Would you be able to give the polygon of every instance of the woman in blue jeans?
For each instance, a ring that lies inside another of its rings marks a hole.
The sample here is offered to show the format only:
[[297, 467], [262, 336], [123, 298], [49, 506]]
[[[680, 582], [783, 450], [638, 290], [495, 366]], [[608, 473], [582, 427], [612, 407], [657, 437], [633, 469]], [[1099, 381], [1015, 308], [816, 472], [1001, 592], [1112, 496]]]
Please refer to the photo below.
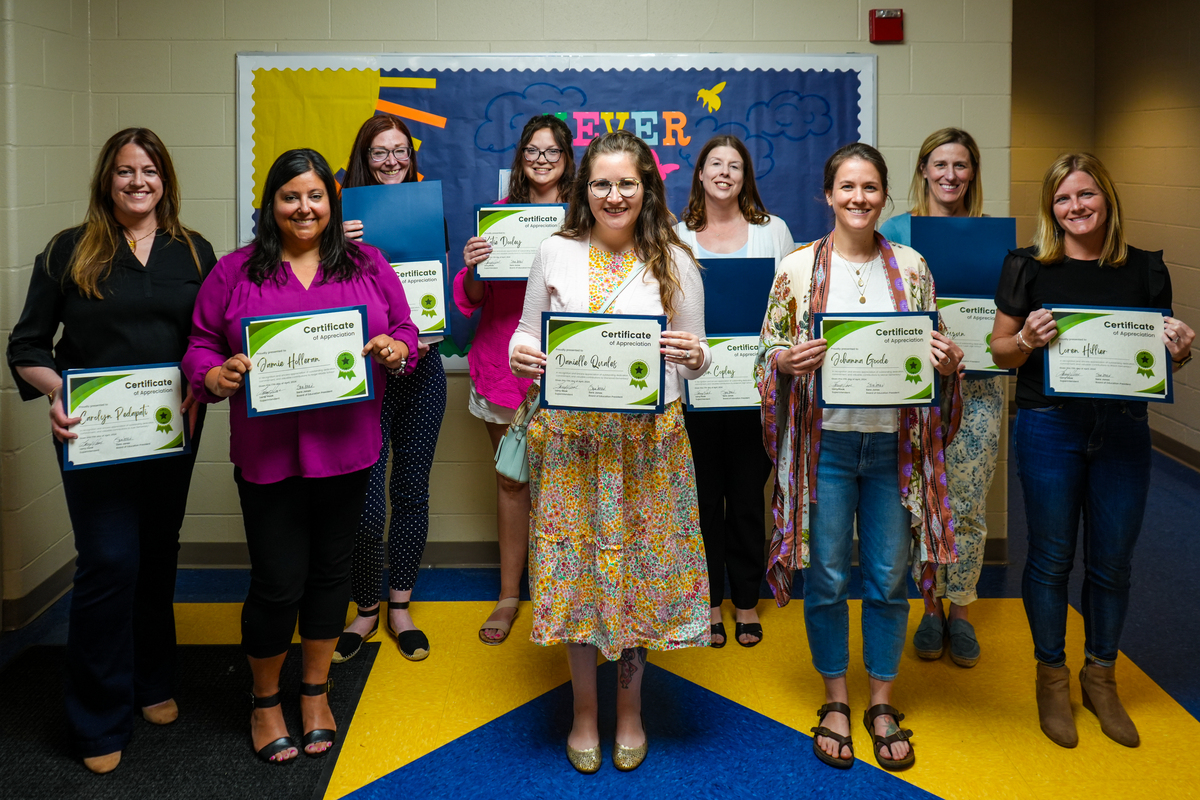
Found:
[[[824, 680], [826, 702], [819, 710], [813, 745], [815, 756], [828, 765], [847, 769], [853, 762], [846, 674], [849, 664], [848, 594], [855, 518], [858, 524], [860, 562], [863, 575], [862, 630], [871, 701], [862, 719], [873, 740], [875, 758], [882, 768], [899, 771], [915, 761], [909, 731], [899, 728], [903, 716], [889, 703], [904, 644], [909, 607], [905, 583], [911, 539], [918, 538], [922, 560], [943, 563], [954, 560], [953, 530], [944, 467], [944, 442], [954, 434], [937, 408], [873, 408], [825, 409], [817, 407], [815, 370], [822, 365], [827, 343], [815, 333], [812, 313], [827, 311], [878, 313], [937, 310], [932, 277], [919, 253], [875, 234], [875, 225], [887, 197], [887, 166], [875, 148], [857, 142], [837, 150], [824, 165], [824, 192], [836, 220], [831, 234], [790, 254], [780, 265], [770, 295], [756, 365], [756, 378], [762, 399], [764, 441], [778, 471], [773, 497], [773, 533], [766, 577], [779, 605], [789, 602], [793, 570], [805, 566], [804, 614], [813, 664]], [[956, 369], [963, 352], [940, 332], [934, 332], [928, 357], [943, 380], [943, 395], [955, 406], [958, 396]]]
[[[1052, 741], [1066, 748], [1078, 745], [1078, 735], [1071, 712], [1065, 646], [1068, 588], [1080, 519], [1084, 522], [1085, 572], [1081, 605], [1085, 629], [1085, 661], [1080, 677], [1084, 707], [1098, 716], [1103, 733], [1125, 746], [1137, 747], [1140, 736], [1116, 693], [1115, 666], [1129, 595], [1132, 553], [1141, 528], [1148, 490], [1151, 443], [1145, 401], [1047, 398], [1043, 378], [1043, 350], [1057, 335], [1056, 323], [1044, 304], [1060, 304], [1170, 309], [1172, 298], [1170, 278], [1161, 255], [1128, 246], [1123, 235], [1121, 205], [1104, 164], [1088, 153], [1061, 156], [1048, 169], [1044, 179], [1033, 246], [1014, 251], [1006, 258], [996, 296], [998, 310], [992, 338], [993, 357], [999, 367], [1018, 368], [1016, 458], [1025, 501], [1030, 544], [1021, 588], [1037, 661], [1036, 693], [1041, 729]], [[1163, 338], [1176, 370], [1191, 360], [1192, 329], [1180, 320], [1165, 315]]]

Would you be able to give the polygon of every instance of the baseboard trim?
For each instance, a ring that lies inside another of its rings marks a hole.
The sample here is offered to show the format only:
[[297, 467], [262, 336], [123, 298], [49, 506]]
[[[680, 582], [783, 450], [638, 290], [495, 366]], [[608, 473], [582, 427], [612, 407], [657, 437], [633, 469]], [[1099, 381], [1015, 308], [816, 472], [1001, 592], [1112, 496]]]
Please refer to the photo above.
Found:
[[31, 622], [45, 611], [71, 588], [75, 569], [74, 558], [22, 597], [3, 600], [2, 610], [3, 630], [10, 631], [23, 627]]
[[178, 565], [179, 569], [194, 569], [249, 568], [250, 564], [246, 542], [183, 542], [180, 546]]
[[1151, 430], [1152, 445], [1165, 454], [1196, 470], [1200, 470], [1200, 451], [1182, 443], [1158, 431]]
[[498, 567], [500, 562], [499, 545], [494, 541], [467, 541], [465, 542], [427, 542], [422, 561], [421, 567]]

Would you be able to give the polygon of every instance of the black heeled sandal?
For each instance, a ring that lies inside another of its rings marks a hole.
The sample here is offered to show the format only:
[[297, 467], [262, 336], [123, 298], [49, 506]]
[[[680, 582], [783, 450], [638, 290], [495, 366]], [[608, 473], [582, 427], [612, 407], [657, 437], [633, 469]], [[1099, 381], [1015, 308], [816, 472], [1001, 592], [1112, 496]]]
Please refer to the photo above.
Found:
[[[294, 739], [288, 735], [275, 740], [255, 751], [258, 758], [269, 763], [279, 765], [290, 763], [295, 760], [295, 756], [287, 759], [277, 759], [273, 757], [289, 749], [297, 749], [297, 756], [299, 749]], [[279, 705], [281, 701], [280, 691], [268, 697], [259, 697], [251, 694], [252, 705], [254, 709], [262, 709], [271, 708]], [[251, 743], [253, 748], [253, 737]]]
[[[397, 632], [392, 625], [389, 613], [386, 625], [389, 633], [396, 641], [399, 652], [406, 659], [410, 661], [422, 661], [428, 657], [430, 650], [430, 644], [425, 634], [419, 629], [401, 632]], [[405, 609], [409, 608], [409, 601], [402, 602], [389, 602], [389, 608]]]
[[[315, 758], [324, 756], [331, 750], [336, 738], [336, 729], [315, 729], [305, 733], [302, 738], [302, 744], [305, 754]], [[299, 695], [310, 697], [320, 696], [327, 693], [332, 686], [332, 681], [328, 679], [325, 683], [313, 684], [301, 682]], [[307, 750], [308, 746], [329, 742], [330, 746], [314, 753]]]
[[375, 617], [375, 622], [372, 628], [365, 636], [353, 632], [345, 631], [340, 635], [332, 657], [332, 663], [337, 664], [344, 663], [358, 654], [363, 643], [370, 640], [378, 633], [379, 627], [378, 616], [383, 603], [379, 603], [372, 611], [363, 611], [360, 607], [357, 611], [358, 616], [366, 618]]
[[[710, 623], [710, 642], [709, 647], [713, 649], [719, 649], [724, 647], [728, 640], [723, 623], [724, 622]], [[721, 636], [723, 640], [719, 643], [712, 641], [711, 636]]]

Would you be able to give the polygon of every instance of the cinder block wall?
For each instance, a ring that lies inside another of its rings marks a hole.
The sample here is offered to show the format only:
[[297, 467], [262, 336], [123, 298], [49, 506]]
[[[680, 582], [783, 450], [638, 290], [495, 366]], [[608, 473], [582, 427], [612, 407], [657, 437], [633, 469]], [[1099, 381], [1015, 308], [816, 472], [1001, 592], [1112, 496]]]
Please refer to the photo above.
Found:
[[[220, 254], [234, 248], [234, 54], [240, 51], [467, 53], [540, 52], [865, 52], [879, 55], [879, 143], [893, 170], [897, 211], [907, 210], [906, 192], [917, 148], [928, 132], [948, 124], [967, 127], [983, 146], [986, 211], [993, 215], [1008, 214], [1010, 117], [1011, 3], [1006, 0], [913, 0], [905, 5], [906, 42], [878, 47], [867, 42], [867, 13], [875, 4], [850, 0], [619, 0], [602, 4], [572, 0], [532, 0], [497, 5], [493, 0], [296, 0], [290, 4], [251, 0], [0, 0], [5, 49], [3, 121], [4, 196], [0, 205], [0, 333], [6, 336], [19, 313], [34, 256], [55, 231], [80, 221], [92, 159], [99, 144], [121, 127], [138, 124], [156, 129], [172, 151], [183, 191], [185, 223], [204, 233]], [[42, 403], [20, 404], [6, 372], [0, 384], [0, 528], [5, 626], [21, 625], [66, 587], [74, 554]], [[466, 413], [466, 375], [454, 375], [432, 480], [430, 555], [482, 557], [495, 548], [494, 483], [483, 425]], [[200, 453], [183, 535], [183, 563], [238, 563], [243, 556], [241, 521], [227, 456], [228, 415], [214, 408]], [[997, 538], [1006, 532], [1003, 464], [989, 506], [989, 525]]]

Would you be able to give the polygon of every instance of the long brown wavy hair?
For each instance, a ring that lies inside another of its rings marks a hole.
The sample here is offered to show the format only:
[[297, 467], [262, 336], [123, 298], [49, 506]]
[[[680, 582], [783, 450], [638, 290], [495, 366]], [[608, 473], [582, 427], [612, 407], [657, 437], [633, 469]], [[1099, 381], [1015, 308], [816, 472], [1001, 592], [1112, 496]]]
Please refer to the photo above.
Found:
[[[99, 286], [111, 274], [113, 262], [120, 249], [128, 246], [115, 216], [112, 189], [116, 161], [121, 148], [133, 143], [145, 152], [158, 170], [162, 186], [162, 195], [155, 209], [157, 228], [188, 247], [198, 272], [203, 273], [199, 256], [190, 238], [197, 233], [183, 226], [179, 219], [180, 193], [172, 161], [164, 144], [154, 132], [146, 128], [127, 128], [112, 135], [103, 146], [91, 180], [88, 207], [80, 236], [62, 280], [69, 278], [76, 285], [81, 296], [94, 299], [104, 299]], [[51, 252], [63, 230], [52, 239], [46, 250]], [[50, 259], [44, 259], [48, 270]]]
[[706, 215], [705, 194], [701, 179], [701, 175], [706, 161], [712, 150], [718, 147], [729, 147], [735, 149], [742, 160], [743, 170], [743, 184], [738, 197], [738, 205], [743, 217], [752, 225], [760, 225], [768, 222], [769, 216], [761, 200], [756, 185], [752, 160], [744, 144], [738, 137], [731, 135], [719, 135], [709, 140], [701, 150], [696, 162], [688, 205], [682, 215], [682, 219], [690, 231], [703, 231], [707, 224]]
[[675, 271], [672, 251], [691, 259], [691, 251], [682, 242], [674, 229], [675, 218], [667, 206], [664, 183], [649, 147], [643, 140], [626, 130], [618, 130], [593, 139], [583, 156], [577, 176], [570, 193], [569, 208], [561, 230], [556, 235], [578, 240], [589, 237], [595, 222], [589, 206], [589, 182], [593, 163], [598, 157], [613, 154], [624, 154], [630, 156], [639, 174], [643, 192], [642, 208], [635, 225], [634, 238], [635, 253], [649, 272], [659, 281], [661, 302], [667, 318], [673, 317], [676, 297], [681, 291], [679, 278]]
[[342, 185], [343, 188], [350, 188], [376, 185], [380, 184], [371, 167], [369, 151], [374, 138], [387, 130], [394, 129], [403, 134], [409, 142], [410, 158], [406, 172], [402, 182], [414, 182], [418, 180], [418, 168], [417, 153], [411, 133], [403, 121], [389, 114], [379, 114], [367, 119], [360, 127], [351, 150], [349, 161]]
[[1065, 259], [1065, 241], [1064, 232], [1054, 215], [1054, 197], [1063, 181], [1073, 172], [1080, 171], [1091, 176], [1107, 201], [1106, 233], [1098, 264], [1116, 267], [1123, 265], [1127, 261], [1128, 247], [1123, 228], [1122, 206], [1110, 173], [1097, 157], [1089, 153], [1063, 154], [1051, 164], [1044, 176], [1033, 243], [1036, 259], [1043, 264], [1057, 263]]
[[564, 200], [568, 197], [576, 173], [575, 157], [572, 143], [573, 139], [570, 129], [560, 118], [550, 114], [534, 116], [524, 126], [514, 157], [510, 173], [508, 199], [510, 203], [529, 203], [531, 194], [527, 175], [524, 170], [525, 163], [523, 151], [529, 144], [532, 138], [539, 130], [549, 129], [557, 145], [563, 152], [559, 160], [565, 160], [564, 171], [557, 183], [558, 197]]

